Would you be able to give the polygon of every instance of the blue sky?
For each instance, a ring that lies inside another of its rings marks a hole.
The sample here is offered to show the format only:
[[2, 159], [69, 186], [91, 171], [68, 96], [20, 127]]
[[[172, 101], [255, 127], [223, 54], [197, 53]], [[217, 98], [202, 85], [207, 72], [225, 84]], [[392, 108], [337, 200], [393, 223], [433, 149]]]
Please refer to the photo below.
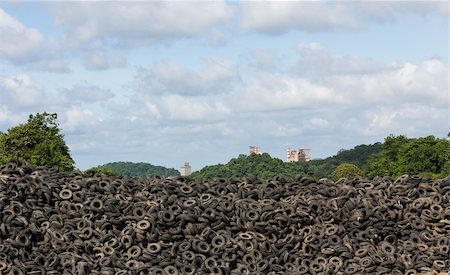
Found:
[[0, 2], [0, 132], [26, 121], [29, 113], [57, 112], [60, 124], [77, 166], [82, 169], [114, 161], [141, 161], [177, 168], [187, 161], [196, 169], [212, 164], [223, 163], [242, 153], [247, 154], [249, 145], [259, 145], [264, 152], [284, 160], [286, 148], [311, 148], [312, 158], [322, 158], [333, 155], [340, 149], [381, 141], [390, 134], [414, 137], [429, 135], [445, 137], [449, 129], [449, 4], [445, 1], [409, 1], [245, 2], [19, 2]]

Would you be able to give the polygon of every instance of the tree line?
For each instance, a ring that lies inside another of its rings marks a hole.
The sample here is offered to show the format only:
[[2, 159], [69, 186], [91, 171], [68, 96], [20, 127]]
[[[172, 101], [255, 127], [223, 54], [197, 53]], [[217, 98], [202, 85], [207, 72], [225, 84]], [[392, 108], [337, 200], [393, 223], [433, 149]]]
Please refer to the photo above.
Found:
[[414, 138], [408, 138], [404, 135], [396, 136], [390, 136], [386, 137], [380, 153], [373, 154], [364, 168], [364, 172], [370, 179], [377, 175], [382, 176], [399, 176], [405, 174], [417, 174], [423, 176], [429, 176], [433, 178], [442, 178], [450, 175], [450, 131], [447, 139], [435, 137], [431, 135], [426, 137]]
[[112, 162], [92, 168], [94, 171], [98, 171], [105, 174], [109, 174], [113, 173], [124, 176], [135, 177], [143, 177], [153, 175], [158, 175], [163, 177], [176, 176], [180, 176], [180, 172], [173, 168], [168, 168], [161, 166], [153, 165], [149, 163], [141, 162], [136, 163], [130, 162]]
[[[30, 115], [27, 122], [11, 128], [4, 133], [0, 131], [0, 165], [14, 160], [27, 162], [35, 166], [57, 167], [62, 170], [70, 172], [76, 169], [74, 161], [70, 154], [69, 148], [66, 144], [57, 121], [57, 114], [44, 112], [34, 115]], [[176, 169], [157, 166], [147, 163], [116, 162], [90, 168], [85, 172], [103, 174], [107, 175], [140, 176], [158, 175], [163, 176], [178, 176], [181, 174]]]
[[450, 132], [447, 139], [430, 136], [418, 138], [408, 138], [403, 135], [395, 136], [391, 135], [385, 138], [384, 143], [376, 143], [369, 145], [359, 145], [349, 150], [341, 150], [334, 156], [321, 160], [314, 160], [307, 162], [284, 162], [277, 158], [273, 158], [266, 153], [260, 155], [252, 154], [248, 156], [242, 155], [232, 159], [226, 164], [207, 166], [191, 175], [195, 180], [206, 180], [216, 178], [238, 178], [244, 176], [253, 175], [263, 179], [269, 179], [275, 176], [283, 176], [293, 178], [306, 176], [318, 179], [323, 178], [331, 178], [335, 180], [344, 177], [364, 176], [370, 178], [377, 176], [386, 176], [397, 177], [404, 174], [425, 176], [433, 178], [443, 178], [450, 175]]
[[[330, 178], [337, 179], [341, 177], [364, 176], [370, 178], [377, 176], [390, 176], [395, 177], [405, 174], [415, 174], [437, 178], [443, 178], [450, 175], [450, 132], [446, 138], [439, 138], [431, 135], [426, 137], [414, 138], [408, 138], [403, 135], [395, 136], [391, 135], [385, 138], [383, 143], [376, 143], [368, 145], [360, 145], [348, 150], [341, 150], [334, 156], [325, 159], [306, 162], [295, 162], [287, 163], [266, 153], [259, 155], [240, 155], [225, 164], [207, 166], [191, 175], [194, 180], [206, 180], [214, 178], [227, 178], [231, 179], [251, 175], [264, 179], [269, 179], [279, 175], [292, 178], [306, 176], [317, 178]], [[65, 142], [57, 121], [57, 113], [43, 113], [30, 115], [27, 122], [11, 128], [4, 133], [0, 132], [0, 165], [13, 160], [24, 161], [36, 166], [58, 167], [65, 171], [71, 171], [75, 169], [75, 163]], [[179, 172], [172, 168], [167, 168], [146, 163], [114, 162], [88, 169], [90, 172], [110, 175], [139, 176], [157, 175], [166, 176], [180, 176]]]
[[67, 171], [73, 171], [75, 163], [70, 154], [70, 151], [64, 140], [57, 122], [57, 113], [41, 113], [43, 114], [30, 115], [27, 122], [11, 128], [5, 133], [0, 132], [0, 163], [5, 163], [14, 160], [24, 161], [36, 166], [58, 167], [62, 170]]

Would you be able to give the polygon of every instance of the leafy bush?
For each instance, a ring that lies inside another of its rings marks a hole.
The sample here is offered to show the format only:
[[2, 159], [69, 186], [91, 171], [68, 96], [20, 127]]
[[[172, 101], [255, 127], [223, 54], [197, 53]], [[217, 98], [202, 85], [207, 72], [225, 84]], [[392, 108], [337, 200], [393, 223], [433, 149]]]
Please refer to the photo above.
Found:
[[240, 155], [236, 158], [231, 159], [227, 164], [222, 164], [207, 166], [191, 175], [194, 180], [206, 180], [216, 178], [227, 178], [232, 179], [250, 175], [254, 175], [262, 179], [269, 179], [279, 175], [293, 179], [300, 176], [304, 176], [313, 177], [317, 179], [326, 177], [330, 177], [332, 172], [339, 164], [347, 162], [362, 166], [366, 163], [372, 154], [377, 153], [381, 150], [381, 143], [376, 143], [371, 145], [360, 145], [348, 150], [341, 150], [337, 155], [321, 160], [314, 160], [307, 162], [285, 162], [280, 159], [272, 157], [266, 153], [259, 155], [252, 154], [248, 156], [244, 155]]
[[252, 154], [248, 156], [240, 154], [237, 158], [232, 159], [226, 164], [222, 164], [207, 166], [191, 175], [192, 178], [199, 181], [217, 178], [237, 179], [246, 176], [255, 176], [261, 179], [269, 179], [278, 176], [283, 176], [293, 178], [298, 176], [305, 175], [302, 165], [299, 163], [286, 163], [277, 158], [273, 158], [267, 153], [260, 154], [262, 155]]
[[412, 175], [417, 174], [430, 176], [434, 178], [443, 177], [450, 175], [450, 140], [437, 138], [433, 136], [422, 137], [422, 138], [409, 139], [404, 136], [388, 136], [385, 140], [380, 153], [373, 155], [367, 164], [364, 168], [366, 175], [371, 178], [375, 176], [391, 176], [396, 177], [404, 174], [408, 174]]
[[168, 168], [160, 166], [156, 166], [149, 163], [139, 162], [140, 163], [126, 162], [115, 162], [111, 163], [108, 163], [97, 167], [97, 169], [107, 169], [116, 173], [123, 176], [127, 176], [131, 177], [135, 176], [142, 177], [154, 175], [157, 175], [165, 177], [174, 176], [180, 176], [180, 172], [177, 170], [172, 168]]
[[362, 176], [363, 173], [361, 169], [357, 166], [353, 164], [349, 163], [342, 163], [344, 164], [340, 164], [332, 173], [331, 176], [333, 180], [338, 180], [341, 178], [353, 178], [357, 176]]
[[41, 113], [43, 114], [30, 115], [27, 123], [21, 124], [15, 127], [11, 128], [5, 133], [0, 133], [0, 162], [3, 163], [13, 160], [18, 160], [27, 162], [33, 165], [52, 167], [56, 166], [66, 171], [71, 171], [74, 167], [74, 162], [70, 155], [69, 150], [60, 131], [57, 121], [57, 113]]
[[91, 174], [99, 174], [109, 176], [119, 176], [119, 173], [115, 172], [115, 171], [105, 167], [93, 167], [86, 171], [85, 171], [86, 173]]

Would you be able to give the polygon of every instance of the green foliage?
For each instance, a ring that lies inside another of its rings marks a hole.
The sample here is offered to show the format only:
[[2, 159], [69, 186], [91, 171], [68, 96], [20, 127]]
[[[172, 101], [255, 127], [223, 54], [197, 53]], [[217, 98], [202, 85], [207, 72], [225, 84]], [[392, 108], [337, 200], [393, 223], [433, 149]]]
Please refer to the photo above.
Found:
[[372, 155], [367, 164], [365, 165], [364, 169], [365, 175], [371, 178], [378, 176], [394, 176], [398, 174], [398, 162], [397, 164], [398, 157], [401, 147], [409, 142], [409, 139], [402, 135], [396, 136], [391, 135], [386, 137], [381, 149], [381, 151], [377, 154]]
[[399, 153], [402, 147], [410, 141], [407, 137], [403, 135], [397, 136], [389, 135], [391, 136], [386, 137], [383, 145], [382, 148], [383, 151], [386, 155], [391, 161], [397, 161]]
[[381, 151], [381, 143], [376, 143], [372, 145], [361, 145], [349, 150], [342, 150], [335, 156], [322, 160], [314, 160], [307, 162], [293, 162], [289, 163], [273, 157], [266, 153], [259, 155], [252, 154], [248, 156], [244, 155], [232, 159], [226, 164], [221, 164], [205, 167], [199, 171], [192, 174], [192, 178], [199, 180], [206, 180], [214, 178], [228, 178], [233, 179], [251, 175], [257, 176], [262, 179], [269, 179], [278, 176], [282, 176], [291, 178], [295, 178], [301, 176], [307, 176], [319, 179], [320, 178], [330, 177], [334, 169], [340, 164], [344, 162], [348, 162], [363, 166], [371, 154]]
[[341, 149], [338, 154], [332, 157], [327, 158], [326, 161], [332, 164], [338, 165], [342, 163], [352, 163], [360, 167], [364, 166], [367, 162], [370, 156], [381, 151], [382, 145], [380, 142], [369, 145], [360, 145], [356, 146], [352, 149], [348, 150]]
[[267, 153], [260, 154], [262, 155], [252, 154], [248, 156], [244, 155], [240, 155], [236, 158], [231, 159], [226, 165], [220, 164], [211, 166], [207, 166], [191, 175], [193, 179], [201, 181], [216, 178], [225, 178], [234, 179], [246, 176], [256, 176], [262, 179], [269, 179], [280, 175], [288, 177], [293, 177], [300, 176], [305, 174], [300, 164], [298, 163], [285, 163], [281, 160], [277, 158], [273, 158]]
[[359, 167], [351, 163], [342, 163], [333, 171], [331, 175], [333, 180], [338, 180], [341, 178], [353, 178], [358, 176], [362, 176], [363, 172]]
[[449, 160], [450, 152], [450, 143], [443, 139], [438, 139], [433, 136], [427, 136], [429, 137], [420, 138], [412, 140], [400, 148], [399, 152], [398, 159], [400, 173], [413, 174], [423, 172], [429, 172], [435, 174], [439, 174], [443, 169], [445, 165]]
[[109, 176], [119, 176], [119, 173], [118, 173], [111, 169], [106, 167], [93, 167], [86, 171], [85, 172], [89, 174], [91, 173], [95, 174], [99, 174]]
[[139, 162], [141, 163], [123, 162], [112, 162], [114, 163], [109, 163], [90, 169], [107, 169], [116, 173], [123, 176], [135, 177], [142, 177], [154, 175], [157, 175], [165, 177], [174, 176], [180, 176], [180, 172], [176, 169], [163, 167], [161, 166], [157, 166], [147, 163]]
[[313, 160], [307, 163], [302, 164], [305, 166], [306, 175], [317, 179], [324, 178], [330, 178], [332, 171], [340, 164], [334, 160], [324, 159], [326, 160]]
[[51, 167], [56, 166], [66, 171], [71, 171], [74, 167], [74, 162], [70, 155], [69, 150], [60, 131], [57, 121], [57, 114], [44, 112], [43, 114], [30, 115], [27, 123], [21, 124], [15, 127], [9, 129], [6, 133], [0, 134], [0, 162], [4, 163], [15, 159], [28, 162], [33, 165], [37, 165]]
[[4, 144], [3, 140], [6, 134], [0, 131], [0, 164], [3, 164], [9, 161], [8, 157], [6, 155], [4, 147], [3, 143]]
[[[267, 154], [258, 155], [252, 154], [248, 156], [242, 155], [231, 160], [226, 164], [220, 164], [206, 167], [190, 175], [197, 180], [206, 180], [214, 178], [226, 178], [233, 179], [251, 175], [264, 179], [269, 179], [275, 176], [281, 176], [293, 178], [300, 176], [309, 176], [317, 179], [326, 178], [352, 177], [362, 175], [372, 178], [377, 175], [382, 176], [391, 176], [396, 177], [403, 174], [416, 174], [438, 178], [443, 178], [450, 175], [450, 141], [429, 136], [424, 138], [410, 139], [404, 136], [391, 136], [386, 137], [383, 144], [377, 143], [370, 145], [361, 145], [349, 150], [340, 150], [337, 155], [321, 160], [314, 160], [307, 162], [288, 163], [276, 158], [272, 158]], [[358, 167], [363, 167], [363, 171]]]
[[350, 163], [354, 164], [359, 167], [363, 167], [369, 160], [371, 156], [381, 151], [382, 144], [378, 142], [373, 144], [367, 145], [359, 145], [349, 150], [341, 149], [335, 156], [329, 157], [323, 160], [314, 160], [307, 163], [309, 172], [308, 175], [312, 176], [316, 178], [329, 178], [334, 170], [342, 163]]
[[403, 136], [390, 136], [385, 139], [381, 152], [373, 156], [364, 168], [366, 174], [371, 178], [377, 175], [382, 176], [391, 176], [396, 177], [404, 174], [408, 174], [412, 175], [417, 174], [430, 176], [434, 178], [443, 177], [450, 175], [450, 141], [445, 139], [440, 139], [433, 136], [429, 136], [421, 138], [409, 139]]

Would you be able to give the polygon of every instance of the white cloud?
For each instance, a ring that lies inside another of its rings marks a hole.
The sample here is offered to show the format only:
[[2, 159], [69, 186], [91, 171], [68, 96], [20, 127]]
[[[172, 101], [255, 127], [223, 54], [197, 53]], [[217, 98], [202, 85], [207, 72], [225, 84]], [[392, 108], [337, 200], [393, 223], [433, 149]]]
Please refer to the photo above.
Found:
[[[146, 104], [145, 105], [147, 109], [147, 110], [153, 117], [157, 118], [161, 118], [161, 114], [159, 110], [155, 105], [148, 101], [144, 103]], [[133, 116], [131, 120], [136, 120], [136, 117]]]
[[19, 75], [7, 76], [0, 76], [0, 98], [2, 98], [2, 102], [6, 103], [10, 106], [25, 107], [38, 106], [42, 101], [44, 93], [37, 83], [26, 74], [17, 74]]
[[223, 93], [231, 91], [236, 83], [240, 80], [238, 70], [236, 65], [226, 60], [210, 59], [202, 69], [195, 71], [187, 68], [175, 62], [160, 62], [151, 67], [149, 70], [143, 68], [139, 73], [135, 82], [139, 91], [144, 94], [177, 94], [187, 96], [211, 95]]
[[12, 125], [16, 125], [20, 123], [20, 121], [21, 117], [14, 112], [10, 111], [7, 105], [0, 105], [0, 132], [4, 130], [6, 131], [6, 129]]
[[0, 122], [8, 121], [9, 119], [10, 114], [7, 106], [6, 105], [2, 105], [4, 106], [1, 106], [0, 111]]
[[369, 136], [373, 136], [384, 137], [392, 133], [400, 134], [399, 133], [409, 136], [421, 136], [430, 134], [437, 129], [442, 129], [444, 132], [448, 127], [448, 118], [444, 109], [431, 106], [423, 106], [416, 104], [400, 104], [402, 105], [390, 106], [374, 106], [361, 112], [359, 117], [355, 117], [355, 121], [347, 127], [358, 131], [360, 135]]
[[65, 97], [67, 101], [73, 103], [77, 102], [81, 102], [89, 104], [90, 103], [101, 102], [105, 102], [113, 97], [115, 95], [111, 91], [83, 82], [85, 83], [80, 83], [75, 85], [69, 89], [63, 89], [60, 94]]
[[411, 13], [424, 16], [430, 14], [437, 14], [443, 16], [449, 16], [449, 6], [447, 1], [426, 1], [428, 2], [421, 1], [365, 1], [367, 2], [353, 3], [353, 14], [359, 14], [360, 17], [379, 22], [383, 22], [396, 20], [401, 13]]
[[333, 54], [323, 47], [318, 43], [300, 43], [295, 48], [298, 58], [293, 68], [293, 72], [298, 75], [308, 78], [318, 79], [324, 76], [333, 75], [341, 75], [352, 74], [361, 75], [368, 74], [379, 71], [386, 68], [386, 66], [371, 60], [363, 59], [352, 56], [344, 56]]
[[95, 129], [102, 120], [92, 110], [82, 107], [73, 106], [63, 112], [61, 118], [61, 128], [67, 133], [92, 132], [99, 133]]
[[268, 1], [266, 2], [245, 2], [241, 4], [241, 27], [272, 34], [277, 34], [294, 29], [301, 29], [309, 31], [319, 31], [342, 28], [347, 29], [356, 27], [356, 20], [346, 15], [347, 11], [342, 4], [333, 3], [304, 1], [298, 2], [277, 2]]
[[207, 38], [209, 42], [209, 44], [213, 47], [223, 47], [227, 45], [228, 43], [228, 39], [223, 31], [216, 28], [211, 30], [207, 33]]
[[[188, 69], [176, 63], [160, 63], [147, 70], [142, 70], [137, 78], [141, 81], [131, 103], [137, 106], [143, 106], [147, 113], [159, 121], [166, 123], [170, 121], [187, 121], [198, 123], [209, 121], [231, 122], [240, 119], [266, 119], [273, 116], [290, 121], [292, 116], [282, 115], [297, 111], [294, 116], [302, 115], [302, 126], [318, 133], [328, 129], [336, 123], [336, 116], [358, 116], [363, 111], [377, 104], [388, 106], [411, 104], [422, 104], [442, 108], [448, 104], [448, 89], [449, 71], [441, 61], [433, 59], [425, 61], [421, 64], [400, 63], [384, 64], [352, 56], [340, 56], [329, 52], [318, 44], [303, 44], [295, 48], [299, 63], [305, 60], [305, 56], [312, 56], [311, 60], [317, 60], [315, 69], [308, 75], [298, 73], [298, 67], [294, 66], [293, 72], [267, 72], [252, 70], [245, 76], [245, 81], [237, 81], [240, 77], [238, 72], [236, 76], [227, 69], [222, 71], [222, 66], [204, 68], [196, 71]], [[286, 136], [293, 135], [296, 131], [287, 131], [288, 128], [281, 128], [276, 131]], [[235, 86], [227, 86], [230, 75], [235, 81]], [[139, 112], [134, 112], [134, 116], [140, 117]], [[364, 125], [370, 124], [365, 120]]]
[[124, 67], [127, 62], [125, 56], [117, 52], [109, 51], [105, 49], [101, 50], [97, 50], [89, 51], [84, 54], [83, 61], [85, 67], [90, 70], [104, 70], [117, 67]]
[[268, 125], [267, 130], [270, 134], [278, 138], [286, 138], [298, 136], [305, 133], [304, 132], [301, 127], [300, 123], [292, 124], [294, 123], [280, 123], [280, 121], [271, 121]]
[[352, 106], [372, 104], [420, 103], [443, 107], [448, 104], [448, 88], [450, 77], [450, 72], [444, 63], [437, 59], [424, 60], [421, 64], [415, 64], [404, 62], [396, 62], [389, 64], [385, 64], [368, 59], [364, 59], [353, 56], [341, 56], [330, 52], [317, 43], [297, 45], [292, 59], [294, 64], [290, 72], [282, 73], [271, 72], [259, 73], [254, 73], [245, 84], [244, 93], [245, 105], [256, 108], [256, 110], [277, 110], [295, 108], [318, 107], [331, 104], [335, 106]]
[[66, 89], [57, 93], [52, 93], [46, 90], [37, 82], [27, 74], [16, 74], [18, 75], [0, 76], [0, 130], [2, 131], [25, 122], [29, 114], [33, 114], [45, 112], [53, 113], [54, 112], [58, 114], [58, 119], [61, 123], [61, 128], [65, 134], [74, 135], [78, 135], [81, 133], [93, 133], [99, 130], [97, 126], [101, 123], [101, 119], [98, 114], [104, 113], [105, 108], [100, 107], [103, 105], [91, 105], [97, 102], [107, 102], [113, 95], [110, 91], [85, 83], [75, 85], [70, 89]]
[[331, 103], [336, 104], [344, 103], [347, 100], [343, 98], [333, 89], [334, 88], [315, 84], [303, 78], [295, 78], [280, 74], [274, 74], [265, 73], [254, 76], [244, 88], [243, 94], [241, 100], [238, 100], [242, 109], [246, 110], [263, 111], [288, 110], [294, 108], [305, 108], [318, 107], [321, 105], [326, 105]]
[[[154, 125], [159, 125], [183, 123], [208, 123], [228, 120], [235, 108], [228, 103], [232, 95], [236, 90], [240, 82], [240, 75], [236, 64], [227, 60], [213, 59], [208, 59], [202, 67], [197, 69], [191, 69], [175, 62], [167, 61], [155, 63], [151, 68], [138, 70], [135, 81], [129, 85], [134, 92], [129, 98], [130, 107], [126, 111], [126, 116], [132, 118], [136, 121], [144, 117], [151, 117]], [[124, 106], [115, 106], [114, 108], [123, 109]]]
[[449, 71], [441, 61], [435, 60], [426, 60], [421, 65], [416, 65], [408, 63], [387, 65], [385, 69], [368, 74], [360, 75], [336, 75], [323, 78], [322, 84], [333, 88], [343, 97], [350, 99], [348, 102], [354, 105], [369, 104], [395, 104], [418, 103], [427, 105], [443, 107], [448, 106], [448, 84], [450, 77]]
[[323, 128], [327, 127], [329, 126], [329, 122], [327, 120], [320, 118], [316, 118], [314, 117], [309, 120], [311, 121], [309, 121], [312, 127]]
[[25, 58], [31, 55], [35, 55], [38, 48], [42, 46], [44, 42], [44, 37], [39, 31], [33, 28], [28, 28], [14, 18], [8, 15], [5, 11], [0, 8], [0, 53], [13, 60], [21, 61]]
[[0, 7], [0, 56], [4, 57], [8, 60], [17, 65], [25, 65], [26, 68], [30, 69], [57, 72], [66, 72], [69, 70], [66, 63], [62, 60], [59, 46], [57, 42], [53, 40], [45, 38], [37, 29], [28, 27], [9, 15], [3, 10]]
[[27, 69], [39, 71], [41, 70], [44, 71], [53, 72], [66, 73], [70, 72], [70, 70], [67, 63], [63, 59], [56, 57], [47, 57], [49, 58], [44, 58], [31, 62], [25, 64], [24, 68]]
[[169, 119], [173, 120], [188, 121], [200, 121], [204, 122], [209, 121], [222, 120], [231, 114], [231, 110], [221, 102], [209, 102], [203, 99], [178, 96], [168, 96], [162, 98], [162, 107], [166, 110]]
[[444, 133], [448, 128], [449, 87], [450, 73], [448, 67], [440, 60], [430, 59], [418, 64], [399, 62], [386, 64], [352, 56], [342, 56], [331, 53], [318, 43], [299, 45], [292, 56], [292, 63], [297, 64], [304, 62], [306, 67], [311, 64], [309, 73], [301, 73], [298, 65], [293, 67], [292, 72], [263, 72], [251, 71], [239, 91], [232, 98], [225, 102], [238, 116], [231, 118], [231, 121], [242, 121], [232, 129], [236, 132], [237, 127], [245, 129], [244, 134], [250, 133], [256, 139], [263, 136], [266, 143], [279, 146], [284, 146], [298, 140], [310, 147], [316, 148], [321, 144], [313, 140], [330, 140], [328, 147], [352, 146], [366, 142], [382, 141], [384, 137], [390, 134], [405, 134], [409, 136], [420, 136], [437, 133], [438, 129]]
[[131, 118], [134, 121], [151, 118], [152, 127], [159, 125], [175, 125], [180, 122], [199, 123], [207, 123], [227, 120], [232, 114], [233, 109], [222, 98], [204, 97], [196, 97], [184, 96], [173, 94], [175, 95], [145, 96], [139, 96], [133, 99], [131, 103], [133, 108], [128, 107], [125, 113], [122, 113], [123, 116]]
[[98, 40], [105, 44], [115, 44], [130, 45], [134, 43], [140, 44], [149, 42], [159, 43], [161, 39], [180, 37], [188, 37], [198, 35], [210, 30], [219, 23], [227, 20], [232, 16], [233, 10], [224, 2], [202, 2], [201, 4], [192, 2], [134, 2], [125, 4], [118, 2], [79, 2], [75, 3], [53, 3], [55, 20], [69, 30], [69, 41], [75, 45], [83, 44]]
[[[174, 140], [176, 139], [180, 141], [187, 141], [186, 135], [193, 135], [198, 136], [200, 133], [204, 139], [214, 138], [218, 135], [222, 136], [231, 136], [233, 133], [233, 131], [229, 124], [225, 122], [208, 122], [210, 123], [197, 124], [193, 124], [183, 123], [176, 125], [170, 126], [163, 126], [158, 129], [163, 136], [171, 137], [170, 139]], [[198, 144], [201, 144], [201, 142], [199, 143], [193, 140], [192, 141]]]
[[266, 70], [275, 69], [277, 65], [277, 63], [280, 58], [274, 51], [267, 49], [253, 49], [250, 53], [251, 59], [250, 64], [254, 69], [259, 70]]
[[241, 14], [240, 23], [242, 28], [254, 30], [265, 33], [272, 34], [280, 34], [292, 30], [301, 30], [311, 32], [338, 30], [358, 30], [363, 28], [372, 22], [380, 22], [393, 21], [401, 15], [407, 13], [420, 14], [418, 15], [437, 14], [444, 16], [449, 16], [449, 8], [448, 3], [444, 2], [395, 1], [368, 1], [358, 2], [350, 1], [346, 2], [340, 1], [330, 1], [326, 2], [320, 1], [294, 1], [290, 2], [278, 1], [265, 1], [263, 2], [247, 2], [241, 3]]
[[[139, 158], [159, 164], [192, 160], [197, 166], [234, 157], [238, 152], [245, 153], [249, 144], [276, 144], [282, 157], [285, 144], [316, 148], [333, 139], [324, 146], [346, 146], [351, 142], [362, 143], [364, 139], [376, 141], [391, 133], [428, 134], [448, 125], [448, 88], [449, 72], [446, 64], [436, 59], [426, 60], [422, 63], [401, 62], [385, 64], [368, 59], [332, 53], [317, 43], [296, 45], [285, 64], [280, 62], [280, 51], [265, 49], [243, 50], [252, 56], [240, 63], [230, 60], [210, 59], [200, 66], [190, 67], [177, 62], [162, 61], [140, 71], [135, 78], [136, 85], [130, 84], [128, 94], [114, 95], [112, 91], [84, 82], [76, 84], [60, 82], [66, 87], [53, 94], [46, 90], [28, 75], [22, 74], [0, 77], [0, 127], [12, 126], [31, 111], [55, 111], [60, 114], [61, 124], [75, 156], [95, 165], [111, 159]], [[105, 22], [106, 18], [94, 19], [93, 30], [86, 29], [86, 40], [78, 37], [79, 41], [95, 42], [93, 47], [81, 47], [77, 52], [88, 69], [99, 70], [120, 66], [119, 48], [113, 51], [99, 41], [115, 44], [114, 40], [136, 36], [108, 26], [96, 26]], [[154, 37], [164, 34], [142, 27], [137, 32]], [[172, 36], [203, 35], [195, 32], [181, 34], [175, 29]], [[217, 148], [228, 148], [222, 155], [213, 152]], [[165, 154], [181, 144], [177, 154]], [[52, 66], [58, 68], [57, 60]], [[102, 75], [107, 72], [93, 72]]]

